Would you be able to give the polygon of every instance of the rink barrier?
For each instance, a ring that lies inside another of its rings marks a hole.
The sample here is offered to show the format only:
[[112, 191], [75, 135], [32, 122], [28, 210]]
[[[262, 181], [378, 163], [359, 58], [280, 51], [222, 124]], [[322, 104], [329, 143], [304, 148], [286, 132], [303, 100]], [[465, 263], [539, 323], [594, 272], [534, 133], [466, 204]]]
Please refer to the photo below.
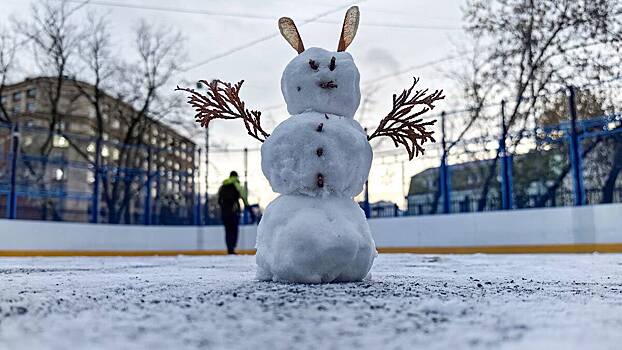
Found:
[[[566, 245], [525, 245], [491, 246], [447, 247], [378, 247], [378, 252], [382, 254], [502, 254], [565, 254], [588, 253], [622, 253], [622, 244], [570, 244]], [[153, 251], [70, 251], [46, 250], [36, 251], [18, 250], [16, 251], [0, 251], [0, 257], [72, 257], [76, 256], [89, 257], [104, 257], [125, 256], [129, 257], [152, 256], [218, 256], [227, 255], [227, 250]], [[255, 249], [236, 250], [236, 255], [255, 255]]]
[[[622, 252], [622, 204], [608, 204], [604, 205], [441, 215], [373, 219], [369, 222], [379, 253], [458, 254], [485, 253], [561, 253]], [[195, 255], [210, 255], [225, 254], [224, 228], [216, 226], [151, 226], [68, 223], [54, 223], [42, 221], [0, 220], [0, 256], [100, 256]], [[253, 254], [256, 237], [256, 226], [240, 226], [239, 253]]]

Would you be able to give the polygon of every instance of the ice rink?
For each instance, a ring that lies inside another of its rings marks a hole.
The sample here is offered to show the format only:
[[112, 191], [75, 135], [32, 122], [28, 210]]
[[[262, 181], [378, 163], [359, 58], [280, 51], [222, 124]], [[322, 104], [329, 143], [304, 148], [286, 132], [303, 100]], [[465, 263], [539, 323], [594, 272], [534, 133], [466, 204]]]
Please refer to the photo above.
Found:
[[619, 349], [622, 342], [622, 255], [399, 255], [380, 255], [372, 271], [373, 280], [361, 283], [318, 285], [292, 285], [254, 281], [255, 264], [253, 256], [73, 258], [0, 258], [0, 349], [58, 349], [77, 348], [100, 349], [168, 349], [191, 348], [244, 349], [342, 349], [346, 348], [405, 349], [419, 348], [434, 349], [519, 349]]

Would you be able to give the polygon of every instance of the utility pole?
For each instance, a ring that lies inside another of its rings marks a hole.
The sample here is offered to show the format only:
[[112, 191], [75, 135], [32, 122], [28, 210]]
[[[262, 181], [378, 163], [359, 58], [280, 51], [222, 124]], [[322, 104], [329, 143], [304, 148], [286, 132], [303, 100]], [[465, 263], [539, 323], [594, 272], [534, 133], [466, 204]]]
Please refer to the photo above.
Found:
[[406, 210], [407, 210], [408, 206], [407, 198], [407, 194], [405, 188], [406, 188], [405, 183], [406, 183], [405, 170], [405, 163], [403, 159], [401, 162], [401, 183], [402, 197], [404, 201]]
[[451, 209], [450, 204], [450, 190], [449, 181], [450, 183], [449, 171], [447, 163], [447, 152], [445, 122], [446, 114], [443, 110], [441, 113], [441, 134], [442, 152], [443, 152], [441, 160], [439, 185], [441, 194], [442, 202], [443, 213], [446, 214], [450, 213]]
[[512, 166], [509, 158], [507, 154], [506, 141], [508, 130], [506, 123], [505, 112], [505, 107], [506, 103], [504, 99], [501, 102], [501, 123], [502, 135], [499, 144], [499, 154], [501, 158], [501, 185], [502, 205], [502, 209], [507, 210], [512, 209], [513, 205], [512, 196]]
[[[244, 190], [246, 194], [246, 195], [248, 199], [248, 149], [249, 148], [245, 147], [243, 153], [244, 151]], [[243, 215], [243, 222], [244, 224], [248, 224], [249, 220], [248, 214], [248, 210], [251, 208], [245, 207]]]
[[202, 211], [201, 208], [202, 193], [200, 183], [201, 174], [200, 167], [202, 160], [202, 150], [199, 146], [198, 151], [198, 161], [195, 161], [193, 165], [194, 167], [193, 177], [194, 199], [196, 201], [195, 208], [195, 225], [201, 226], [203, 222], [201, 216]]

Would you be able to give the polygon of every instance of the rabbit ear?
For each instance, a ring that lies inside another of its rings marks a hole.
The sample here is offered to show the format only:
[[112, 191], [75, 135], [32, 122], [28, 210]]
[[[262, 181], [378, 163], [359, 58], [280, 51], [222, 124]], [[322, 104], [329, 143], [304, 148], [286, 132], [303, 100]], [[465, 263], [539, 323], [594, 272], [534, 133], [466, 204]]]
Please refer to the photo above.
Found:
[[278, 24], [280, 32], [290, 45], [300, 54], [305, 50], [302, 40], [296, 26], [294, 22], [291, 18], [285, 17], [279, 18]]
[[340, 37], [337, 51], [341, 52], [346, 50], [353, 40], [356, 34], [358, 28], [360, 15], [359, 11], [358, 6], [351, 6], [347, 11], [344, 20], [341, 35]]

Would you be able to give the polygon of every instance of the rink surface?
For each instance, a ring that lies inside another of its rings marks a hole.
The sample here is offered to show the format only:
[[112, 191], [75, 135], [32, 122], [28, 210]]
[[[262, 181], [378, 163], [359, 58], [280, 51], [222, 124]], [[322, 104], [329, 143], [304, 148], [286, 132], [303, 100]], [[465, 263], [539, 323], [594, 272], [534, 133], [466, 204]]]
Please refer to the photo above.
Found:
[[325, 285], [292, 285], [254, 281], [254, 256], [217, 257], [9, 258], [0, 259], [0, 349], [60, 349], [77, 348], [100, 349], [174, 349], [187, 348], [254, 349], [343, 349], [347, 348], [506, 349], [619, 349], [622, 343], [622, 255], [380, 255], [373, 269], [373, 280], [369, 282]]

